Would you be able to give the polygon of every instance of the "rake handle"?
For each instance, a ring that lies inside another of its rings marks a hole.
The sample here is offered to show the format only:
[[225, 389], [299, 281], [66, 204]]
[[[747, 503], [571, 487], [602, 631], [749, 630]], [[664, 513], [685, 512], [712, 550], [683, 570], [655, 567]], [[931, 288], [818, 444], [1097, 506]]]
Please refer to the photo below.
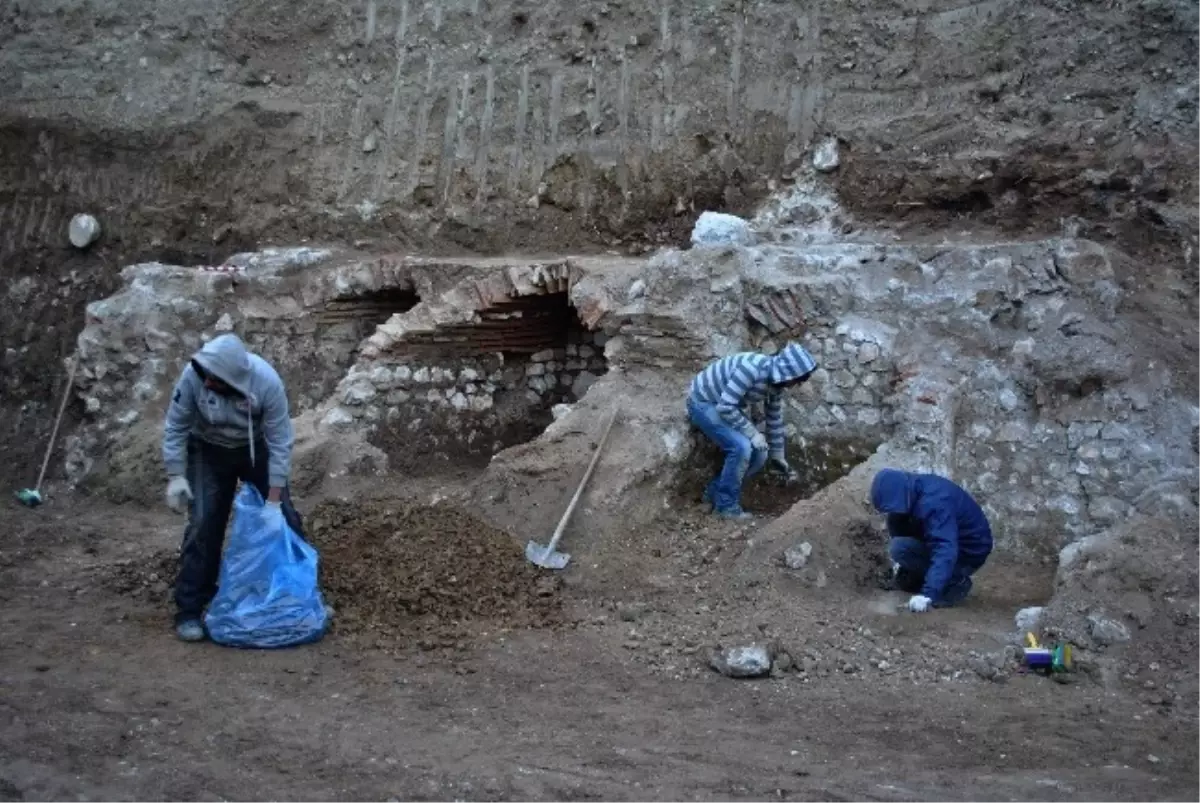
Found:
[[546, 554], [552, 554], [561, 538], [571, 516], [574, 511], [591, 476], [598, 462], [612, 427], [618, 415], [619, 407], [615, 407], [594, 454], [567, 508], [559, 522], [546, 549]]
[[72, 390], [78, 359], [71, 360], [66, 386], [53, 428], [45, 456], [34, 489], [39, 492], [47, 470], [63, 415]]

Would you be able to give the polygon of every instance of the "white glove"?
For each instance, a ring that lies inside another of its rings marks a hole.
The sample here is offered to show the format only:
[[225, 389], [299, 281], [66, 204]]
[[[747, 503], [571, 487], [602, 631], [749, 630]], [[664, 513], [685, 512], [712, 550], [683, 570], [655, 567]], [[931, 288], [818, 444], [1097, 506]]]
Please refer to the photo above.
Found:
[[930, 607], [932, 603], [931, 599], [922, 595], [913, 595], [908, 603], [908, 607], [911, 612], [918, 613], [926, 612]]
[[185, 477], [179, 476], [170, 478], [166, 492], [166, 503], [170, 509], [177, 513], [184, 513], [190, 501], [194, 498], [189, 483]]
[[760, 432], [755, 432], [754, 436], [751, 439], [751, 446], [754, 451], [766, 451], [768, 448], [767, 438]]

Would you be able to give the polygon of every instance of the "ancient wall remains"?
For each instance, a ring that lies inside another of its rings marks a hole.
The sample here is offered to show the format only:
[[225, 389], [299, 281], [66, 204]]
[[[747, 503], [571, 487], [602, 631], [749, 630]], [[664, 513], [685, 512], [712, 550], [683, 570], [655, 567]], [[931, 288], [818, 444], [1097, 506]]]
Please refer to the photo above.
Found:
[[[792, 338], [808, 346], [821, 365], [811, 382], [791, 392], [785, 411], [791, 456], [815, 487], [838, 477], [878, 448], [896, 465], [948, 475], [979, 496], [1005, 550], [1046, 554], [1135, 512], [1185, 514], [1197, 507], [1197, 405], [1186, 392], [1196, 378], [1116, 312], [1122, 302], [1119, 254], [1083, 239], [1060, 238], [1025, 243], [913, 245], [839, 241], [666, 251], [649, 260], [482, 260], [474, 263], [354, 258], [301, 268], [248, 267], [241, 273], [211, 276], [157, 265], [129, 269], [125, 291], [93, 307], [97, 318], [80, 337], [81, 392], [93, 416], [71, 445], [76, 474], [87, 471], [84, 459], [127, 447], [120, 435], [162, 405], [164, 391], [193, 347], [217, 329], [309, 332], [331, 304], [364, 303], [376, 320], [386, 311], [362, 299], [381, 298], [397, 308], [344, 360], [344, 346], [322, 355], [321, 381], [340, 373], [335, 389], [306, 413], [327, 440], [351, 433], [386, 451], [394, 468], [410, 472], [476, 461], [490, 464], [480, 489], [514, 486], [578, 462], [597, 420], [618, 402], [628, 410], [611, 448], [622, 456], [600, 467], [596, 486], [618, 496], [637, 487], [658, 488], [696, 455], [704, 440], [690, 430], [683, 407], [689, 381], [711, 359], [755, 347], [770, 352]], [[296, 372], [287, 337], [271, 335], [263, 355]], [[313, 375], [300, 370], [288, 382], [316, 387]], [[536, 438], [537, 448], [505, 448]]]

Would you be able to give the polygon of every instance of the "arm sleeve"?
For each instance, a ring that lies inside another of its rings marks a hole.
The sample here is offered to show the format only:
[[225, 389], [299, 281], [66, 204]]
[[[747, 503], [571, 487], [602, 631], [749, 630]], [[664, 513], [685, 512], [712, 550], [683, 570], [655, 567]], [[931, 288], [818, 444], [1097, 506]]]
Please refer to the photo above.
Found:
[[945, 507], [935, 507], [923, 518], [927, 542], [930, 548], [930, 566], [926, 574], [922, 594], [934, 601], [939, 600], [951, 576], [958, 557], [958, 530], [954, 513]]
[[785, 459], [785, 429], [783, 415], [783, 395], [779, 393], [768, 393], [764, 405], [765, 409], [766, 431], [769, 447], [769, 454], [780, 459]]
[[914, 538], [920, 540], [923, 534], [921, 528], [913, 526], [914, 522], [910, 516], [906, 514], [895, 514], [889, 513], [886, 517], [886, 525], [888, 533], [891, 538]]
[[743, 363], [734, 370], [716, 405], [719, 416], [731, 427], [749, 438], [753, 438], [757, 430], [741, 409], [742, 402], [747, 392], [755, 383], [757, 378], [753, 369], [749, 364]]
[[276, 381], [262, 402], [263, 410], [264, 433], [269, 453], [269, 486], [282, 488], [288, 484], [292, 451], [294, 443], [294, 434], [285, 390], [281, 381]]
[[187, 468], [187, 444], [196, 411], [196, 401], [190, 374], [193, 370], [189, 364], [182, 373], [173, 390], [166, 417], [162, 446], [162, 457], [169, 477], [185, 476]]

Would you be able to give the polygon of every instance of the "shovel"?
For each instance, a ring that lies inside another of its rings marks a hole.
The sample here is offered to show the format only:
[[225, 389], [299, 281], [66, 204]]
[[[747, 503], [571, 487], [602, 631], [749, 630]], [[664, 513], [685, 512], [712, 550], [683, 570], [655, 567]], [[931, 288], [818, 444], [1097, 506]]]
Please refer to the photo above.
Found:
[[16, 493], [16, 497], [20, 503], [29, 507], [36, 507], [44, 501], [41, 492], [41, 487], [45, 477], [50, 459], [53, 453], [55, 443], [59, 429], [72, 390], [78, 359], [72, 359], [63, 396], [53, 428], [42, 465], [34, 488], [25, 488]]
[[526, 558], [532, 563], [546, 569], [564, 569], [570, 560], [570, 555], [556, 551], [556, 547], [575, 508], [597, 464], [619, 410], [619, 406], [614, 408], [612, 414], [600, 440], [593, 457], [576, 491], [555, 530], [549, 543], [544, 548], [532, 540], [527, 543], [525, 551]]

